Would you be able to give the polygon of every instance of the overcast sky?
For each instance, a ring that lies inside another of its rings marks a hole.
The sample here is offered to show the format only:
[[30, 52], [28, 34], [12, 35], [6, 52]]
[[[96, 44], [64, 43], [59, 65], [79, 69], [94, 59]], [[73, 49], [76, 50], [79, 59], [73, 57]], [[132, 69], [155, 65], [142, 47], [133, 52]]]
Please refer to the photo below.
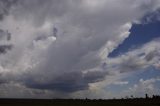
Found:
[[160, 29], [160, 0], [0, 0], [0, 97], [3, 98], [90, 98], [92, 99], [101, 98], [105, 99], [114, 97], [119, 98], [132, 95], [137, 97], [141, 97], [148, 93], [149, 95], [156, 94], [160, 94]]

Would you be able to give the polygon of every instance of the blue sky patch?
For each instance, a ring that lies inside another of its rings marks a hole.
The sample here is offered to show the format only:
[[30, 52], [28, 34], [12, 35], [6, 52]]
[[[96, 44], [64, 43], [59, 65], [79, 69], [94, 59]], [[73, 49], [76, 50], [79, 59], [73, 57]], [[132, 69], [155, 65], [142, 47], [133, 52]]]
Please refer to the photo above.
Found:
[[158, 37], [160, 37], [160, 21], [155, 21], [157, 22], [154, 22], [146, 24], [133, 24], [133, 25], [130, 31], [131, 33], [128, 38], [126, 38], [124, 42], [117, 47], [114, 51], [109, 54], [109, 57], [115, 57], [119, 55], [127, 52], [128, 51], [136, 48], [143, 45], [148, 42]]

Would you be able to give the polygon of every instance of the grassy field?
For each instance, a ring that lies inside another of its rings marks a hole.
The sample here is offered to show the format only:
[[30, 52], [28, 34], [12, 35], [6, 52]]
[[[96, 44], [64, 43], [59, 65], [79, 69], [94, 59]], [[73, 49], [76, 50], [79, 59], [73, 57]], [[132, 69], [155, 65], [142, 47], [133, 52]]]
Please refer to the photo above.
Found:
[[125, 99], [103, 100], [91, 100], [85, 99], [87, 100], [71, 99], [52, 99], [54, 100], [50, 99], [48, 100], [40, 99], [0, 99], [0, 106], [160, 106], [160, 101], [159, 97], [158, 99], [146, 99], [140, 98], [138, 99]]

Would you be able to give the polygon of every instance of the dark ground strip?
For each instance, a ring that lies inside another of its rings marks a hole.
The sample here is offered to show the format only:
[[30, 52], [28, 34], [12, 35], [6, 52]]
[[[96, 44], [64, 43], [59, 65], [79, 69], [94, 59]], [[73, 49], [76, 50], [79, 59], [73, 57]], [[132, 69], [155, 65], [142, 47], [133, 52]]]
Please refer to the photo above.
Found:
[[160, 106], [160, 98], [154, 98], [156, 99], [150, 98], [146, 99], [142, 98], [137, 98], [133, 99], [120, 99], [104, 100], [97, 100], [81, 99], [0, 99], [0, 106]]

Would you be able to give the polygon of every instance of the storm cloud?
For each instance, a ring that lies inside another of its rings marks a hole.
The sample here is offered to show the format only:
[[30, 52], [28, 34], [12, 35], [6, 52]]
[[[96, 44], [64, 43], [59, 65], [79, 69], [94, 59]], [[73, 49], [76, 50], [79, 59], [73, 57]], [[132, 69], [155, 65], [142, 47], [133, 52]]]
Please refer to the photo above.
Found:
[[[91, 88], [90, 84], [103, 81], [109, 76], [113, 76], [111, 70], [115, 69], [109, 64], [121, 64], [118, 68], [124, 70], [118, 72], [124, 72], [127, 70], [131, 71], [133, 67], [138, 69], [140, 64], [136, 62], [140, 60], [135, 60], [131, 58], [127, 58], [125, 61], [118, 63], [112, 63], [112, 59], [108, 59], [107, 55], [111, 52], [128, 37], [130, 33], [129, 31], [133, 23], [140, 21], [141, 18], [148, 13], [156, 11], [159, 8], [160, 0], [134, 0], [100, 0], [102, 1], [94, 0], [31, 0], [33, 1], [25, 0], [4, 0], [0, 0], [0, 8], [4, 8], [0, 13], [1, 20], [0, 23], [0, 29], [8, 31], [12, 37], [8, 42], [13, 45], [13, 48], [0, 57], [0, 79], [4, 84], [17, 83], [21, 85], [23, 92], [23, 88], [31, 90], [39, 90], [51, 92], [61, 92], [70, 94], [71, 93], [82, 90], [88, 90]], [[152, 60], [152, 53], [145, 57], [146, 61]], [[126, 64], [123, 62], [129, 61], [132, 60], [133, 64]], [[0, 39], [4, 37], [0, 35]], [[104, 67], [104, 62], [107, 65]], [[4, 14], [6, 15], [4, 19]], [[108, 60], [111, 62], [106, 62]]]

